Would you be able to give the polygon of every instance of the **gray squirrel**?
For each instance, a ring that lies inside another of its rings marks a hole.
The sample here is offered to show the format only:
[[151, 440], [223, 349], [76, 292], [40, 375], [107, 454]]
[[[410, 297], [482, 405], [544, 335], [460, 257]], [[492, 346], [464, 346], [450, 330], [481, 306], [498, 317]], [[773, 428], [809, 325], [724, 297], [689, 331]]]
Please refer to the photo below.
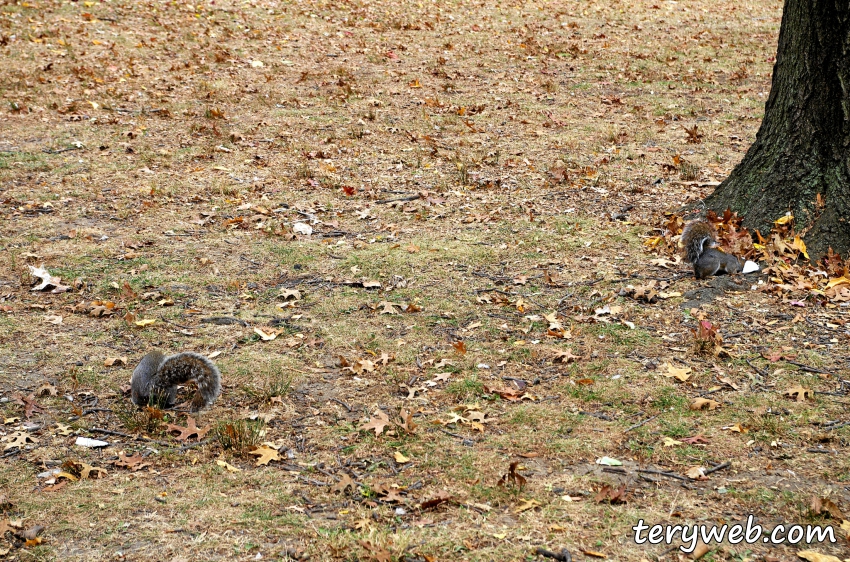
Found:
[[197, 392], [191, 403], [190, 409], [194, 412], [211, 405], [221, 393], [221, 377], [220, 372], [213, 362], [205, 356], [191, 352], [184, 352], [166, 356], [158, 351], [152, 351], [145, 355], [133, 372], [131, 380], [131, 396], [133, 403], [139, 406], [146, 406], [153, 403], [163, 407], [171, 407], [176, 403], [177, 385], [192, 381], [196, 381], [198, 387]]
[[717, 242], [717, 235], [715, 229], [709, 222], [697, 220], [690, 222], [684, 227], [681, 237], [681, 242], [684, 247], [685, 260], [693, 265], [694, 272], [696, 279], [703, 279], [721, 272], [732, 274], [741, 273], [745, 262], [735, 256], [724, 252], [716, 248]]

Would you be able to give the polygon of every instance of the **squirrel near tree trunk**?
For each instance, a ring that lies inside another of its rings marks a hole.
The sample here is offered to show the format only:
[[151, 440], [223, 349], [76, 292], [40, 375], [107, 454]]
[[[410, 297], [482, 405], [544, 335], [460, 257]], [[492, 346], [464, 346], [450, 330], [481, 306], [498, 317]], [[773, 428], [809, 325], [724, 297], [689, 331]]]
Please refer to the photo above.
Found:
[[161, 407], [173, 407], [176, 401], [177, 385], [192, 381], [196, 381], [198, 387], [197, 392], [191, 403], [190, 409], [194, 412], [211, 405], [221, 393], [221, 377], [220, 372], [213, 362], [205, 356], [191, 352], [184, 352], [166, 356], [158, 351], [152, 351], [144, 356], [133, 372], [131, 380], [131, 395], [133, 403], [139, 406], [155, 404]]
[[687, 262], [693, 265], [694, 272], [696, 279], [704, 279], [713, 275], [717, 275], [721, 273], [734, 274], [742, 272], [744, 261], [735, 256], [724, 252], [716, 248], [717, 242], [717, 234], [715, 229], [709, 222], [698, 220], [686, 223], [681, 236], [681, 243], [684, 249], [684, 257]]

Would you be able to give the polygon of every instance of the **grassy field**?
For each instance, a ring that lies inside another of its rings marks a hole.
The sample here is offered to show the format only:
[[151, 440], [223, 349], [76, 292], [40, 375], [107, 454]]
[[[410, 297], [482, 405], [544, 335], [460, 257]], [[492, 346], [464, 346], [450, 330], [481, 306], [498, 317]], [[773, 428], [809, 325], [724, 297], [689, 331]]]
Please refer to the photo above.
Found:
[[[794, 560], [800, 550], [814, 562], [850, 558], [850, 392], [846, 306], [822, 302], [801, 286], [769, 290], [765, 276], [697, 282], [669, 245], [653, 246], [673, 213], [697, 202], [732, 170], [756, 135], [769, 87], [783, 2], [641, 1], [633, 2], [221, 1], [203, 3], [27, 0], [0, 4], [0, 553], [13, 560], [373, 560], [383, 562], [542, 560], [534, 551], [568, 549], [573, 560], [676, 560], [687, 558], [671, 544], [635, 544], [634, 524], [732, 524], [753, 515], [768, 530], [779, 524], [833, 526], [835, 544], [709, 544], [702, 560]], [[135, 410], [127, 394], [131, 370], [147, 350], [211, 354], [222, 371], [224, 391], [213, 407], [194, 417], [203, 435], [179, 440], [168, 425], [187, 426], [186, 410]], [[44, 266], [67, 291], [33, 291], [30, 267]], [[710, 322], [723, 341], [698, 334], [701, 320]], [[107, 440], [104, 449], [76, 445], [78, 437]]]

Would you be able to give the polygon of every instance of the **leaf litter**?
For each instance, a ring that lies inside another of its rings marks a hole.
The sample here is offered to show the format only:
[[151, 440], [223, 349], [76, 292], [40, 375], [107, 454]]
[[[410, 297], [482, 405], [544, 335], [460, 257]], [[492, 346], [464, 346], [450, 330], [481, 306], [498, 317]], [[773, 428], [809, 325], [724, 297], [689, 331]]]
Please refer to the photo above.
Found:
[[[0, 141], [2, 247], [12, 259], [0, 261], [1, 346], [0, 383], [4, 492], [27, 519], [4, 530], [0, 552], [31, 540], [55, 554], [72, 547], [92, 559], [124, 548], [123, 538], [103, 539], [85, 504], [95, 494], [105, 521], [167, 506], [186, 518], [193, 557], [214, 557], [223, 536], [254, 556], [399, 558], [520, 558], [539, 540], [591, 557], [616, 556], [629, 532], [626, 523], [601, 524], [580, 499], [594, 498], [613, 511], [635, 510], [651, 521], [667, 520], [672, 503], [683, 522], [758, 513], [772, 525], [805, 506], [816, 520], [843, 529], [850, 499], [837, 482], [847, 470], [846, 309], [850, 296], [846, 256], [810, 261], [796, 217], [778, 217], [772, 233], [746, 232], [735, 214], [711, 215], [725, 248], [760, 264], [756, 274], [696, 283], [680, 259], [677, 238], [686, 219], [675, 211], [707, 195], [752, 141], [769, 83], [779, 6], [751, 5], [743, 22], [724, 4], [629, 6], [591, 2], [585, 11], [556, 6], [342, 5], [64, 3], [45, 1], [4, 6], [1, 32], [4, 136]], [[180, 426], [181, 411], [127, 410], [123, 388], [137, 359], [154, 346], [218, 354], [225, 390], [214, 408]], [[54, 511], [83, 531], [71, 539], [50, 526], [24, 539], [39, 511]], [[158, 538], [176, 551], [189, 552], [181, 533], [163, 532]], [[280, 530], [273, 540], [249, 523], [261, 518]], [[57, 469], [36, 488], [17, 477]], [[826, 560], [829, 545], [813, 545], [801, 558]], [[413, 536], [410, 549], [393, 534], [401, 527]], [[106, 445], [74, 448], [78, 437]]]

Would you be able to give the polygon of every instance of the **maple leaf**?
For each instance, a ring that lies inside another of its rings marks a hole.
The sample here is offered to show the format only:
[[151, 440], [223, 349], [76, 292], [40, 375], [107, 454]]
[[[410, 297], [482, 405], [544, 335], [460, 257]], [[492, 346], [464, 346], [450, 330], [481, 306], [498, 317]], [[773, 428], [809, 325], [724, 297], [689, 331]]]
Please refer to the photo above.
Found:
[[209, 424], [202, 428], [197, 428], [196, 421], [193, 417], [189, 416], [187, 419], [187, 427], [182, 427], [175, 424], [167, 424], [167, 431], [170, 433], [175, 431], [181, 433], [174, 438], [178, 441], [184, 441], [195, 434], [197, 441], [199, 441], [204, 438], [211, 428]]
[[807, 397], [812, 399], [813, 395], [813, 391], [805, 388], [800, 385], [797, 385], [785, 391], [784, 395], [788, 397], [793, 398], [798, 402], [805, 402]]
[[256, 466], [264, 465], [268, 465], [269, 462], [273, 460], [282, 460], [282, 458], [277, 450], [266, 445], [261, 445], [254, 450], [249, 452], [249, 454], [259, 456], [256, 463]]
[[386, 413], [380, 410], [376, 410], [369, 422], [358, 428], [362, 431], [374, 430], [376, 436], [379, 436], [387, 425], [389, 425], [390, 421]]

